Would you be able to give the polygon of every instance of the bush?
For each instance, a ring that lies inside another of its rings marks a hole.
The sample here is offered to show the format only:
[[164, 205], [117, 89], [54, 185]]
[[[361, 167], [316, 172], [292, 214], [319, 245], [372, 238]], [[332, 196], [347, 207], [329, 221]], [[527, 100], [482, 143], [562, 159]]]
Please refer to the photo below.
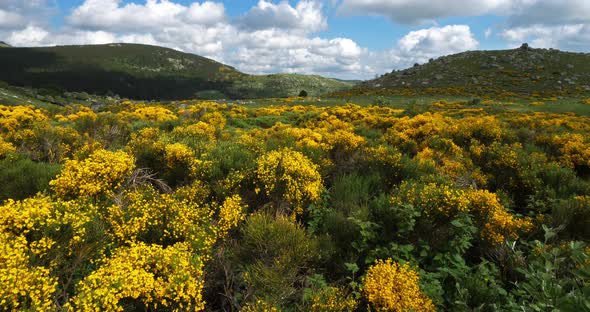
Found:
[[24, 199], [32, 196], [39, 192], [43, 192], [49, 189], [49, 182], [59, 173], [61, 166], [57, 164], [52, 164], [41, 162], [35, 162], [29, 159], [17, 157], [19, 158], [7, 158], [0, 161], [0, 185], [3, 185], [0, 189], [0, 201], [10, 198], [17, 200]]
[[225, 278], [232, 277], [234, 281], [226, 281], [226, 285], [231, 285], [232, 289], [226, 289], [228, 304], [241, 306], [248, 302], [262, 300], [274, 306], [293, 307], [303, 298], [303, 285], [307, 275], [311, 274], [312, 268], [316, 266], [322, 258], [319, 241], [307, 233], [302, 227], [285, 217], [280, 216], [276, 219], [265, 213], [255, 213], [247, 219], [240, 232], [240, 240], [219, 255], [225, 258], [221, 260], [226, 268]]

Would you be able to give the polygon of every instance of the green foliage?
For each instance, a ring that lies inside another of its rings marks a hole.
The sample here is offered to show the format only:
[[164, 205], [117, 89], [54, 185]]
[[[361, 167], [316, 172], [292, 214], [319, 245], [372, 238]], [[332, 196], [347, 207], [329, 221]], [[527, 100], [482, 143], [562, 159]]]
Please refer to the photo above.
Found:
[[0, 202], [10, 198], [17, 200], [28, 198], [33, 196], [39, 192], [43, 192], [49, 189], [49, 181], [53, 179], [59, 173], [61, 166], [57, 164], [52, 164], [41, 162], [36, 162], [23, 157], [8, 158], [0, 159], [0, 185], [3, 185], [0, 189]]
[[352, 84], [318, 76], [310, 76], [290, 74], [254, 76], [242, 73], [231, 67], [197, 55], [185, 53], [166, 48], [135, 44], [108, 44], [104, 45], [70, 46], [0, 49], [0, 66], [4, 69], [0, 74], [0, 79], [8, 82], [13, 85], [24, 86], [54, 90], [47, 98], [62, 105], [68, 104], [61, 100], [54, 100], [66, 91], [85, 92], [107, 96], [117, 95], [135, 99], [179, 99], [196, 98], [207, 99], [277, 97], [297, 96], [302, 89], [315, 96], [325, 93], [338, 91], [349, 88]]
[[[315, 265], [321, 260], [323, 253], [320, 249], [320, 242], [314, 237], [308, 234], [302, 227], [285, 217], [274, 218], [266, 214], [257, 213], [250, 216], [246, 221], [240, 232], [240, 243], [230, 250], [230, 254], [225, 260], [233, 278], [230, 284], [234, 289], [227, 290], [230, 301], [242, 305], [250, 301], [261, 299], [276, 306], [287, 308], [292, 307], [302, 298], [304, 290], [302, 286]], [[245, 297], [232, 298], [240, 293], [245, 294]]]
[[527, 264], [517, 269], [523, 276], [522, 280], [515, 282], [515, 287], [512, 293], [515, 297], [515, 301], [510, 303], [511, 308], [526, 307], [526, 311], [545, 311], [549, 310], [568, 311], [590, 311], [590, 282], [590, 257], [585, 243], [573, 241], [557, 245], [547, 244], [556, 236], [555, 229], [545, 228], [545, 242], [535, 241], [528, 246], [533, 249], [527, 260]]

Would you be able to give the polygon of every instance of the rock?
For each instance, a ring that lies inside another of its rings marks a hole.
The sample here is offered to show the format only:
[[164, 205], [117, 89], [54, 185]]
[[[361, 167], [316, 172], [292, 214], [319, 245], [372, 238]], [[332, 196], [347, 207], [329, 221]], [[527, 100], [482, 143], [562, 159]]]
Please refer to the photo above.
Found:
[[436, 74], [434, 78], [437, 80], [441, 80], [445, 77], [444, 76], [440, 74]]
[[528, 44], [529, 43], [523, 43], [520, 47], [519, 49], [522, 51], [530, 51], [531, 49]]
[[574, 65], [570, 64], [568, 64], [565, 66], [569, 69], [574, 69], [575, 68]]

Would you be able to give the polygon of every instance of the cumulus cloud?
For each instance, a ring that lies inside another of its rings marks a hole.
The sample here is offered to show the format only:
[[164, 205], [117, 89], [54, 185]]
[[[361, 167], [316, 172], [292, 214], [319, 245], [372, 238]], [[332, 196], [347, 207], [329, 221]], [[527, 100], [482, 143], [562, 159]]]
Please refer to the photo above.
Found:
[[264, 0], [260, 0], [257, 5], [240, 18], [240, 23], [244, 28], [255, 30], [277, 28], [292, 31], [301, 31], [308, 33], [319, 31], [327, 28], [327, 21], [322, 12], [322, 6], [320, 2], [303, 0], [299, 2], [294, 8], [286, 1], [277, 4]]
[[540, 48], [553, 48], [557, 47], [572, 51], [587, 51], [590, 47], [590, 24], [547, 25], [533, 25], [513, 28], [504, 30], [500, 35], [515, 46], [523, 42], [529, 42], [533, 47]]
[[[586, 0], [445, 0], [438, 1], [421, 0], [342, 0], [338, 6], [338, 12], [347, 15], [377, 15], [386, 17], [394, 22], [404, 24], [412, 24], [435, 23], [438, 19], [456, 16], [460, 17], [469, 16], [494, 15], [503, 19], [496, 33], [511, 45], [528, 41], [534, 46], [543, 47], [552, 47], [580, 51], [590, 49], [589, 33], [590, 25], [590, 1]], [[483, 34], [486, 39], [490, 37], [492, 33], [491, 28]]]
[[38, 43], [44, 42], [49, 35], [49, 32], [42, 28], [34, 26], [29, 26], [24, 29], [12, 32], [9, 36], [7, 40], [9, 43], [15, 46], [35, 46], [40, 44]]
[[0, 29], [12, 29], [20, 27], [26, 25], [26, 21], [24, 17], [18, 14], [0, 9]]
[[449, 25], [442, 27], [433, 27], [410, 32], [398, 41], [397, 47], [391, 51], [390, 56], [395, 65], [399, 68], [407, 67], [416, 62], [423, 63], [429, 59], [444, 55], [457, 53], [468, 50], [473, 50], [477, 48], [479, 44], [469, 26], [465, 25]]
[[96, 30], [129, 31], [142, 31], [149, 29], [168, 27], [179, 24], [179, 15], [187, 12], [189, 8], [166, 0], [147, 0], [145, 4], [128, 3], [121, 7], [122, 0], [86, 0], [81, 6], [77, 7], [67, 19], [68, 23], [74, 26], [84, 29]]
[[45, 20], [55, 8], [46, 0], [32, 0], [28, 1], [16, 0], [0, 0], [0, 30], [11, 30], [22, 29], [31, 23], [37, 23]]
[[322, 10], [321, 1], [302, 0], [292, 5], [285, 1], [277, 3], [262, 0], [241, 16], [232, 20], [226, 15], [224, 4], [218, 1], [197, 1], [186, 4], [171, 0], [152, 0], [130, 3], [119, 0], [85, 0], [65, 18], [65, 25], [58, 31], [36, 25], [29, 25], [13, 30], [6, 37], [8, 42], [16, 46], [36, 46], [78, 44], [101, 44], [115, 42], [140, 43], [164, 46], [209, 57], [236, 67], [240, 70], [255, 74], [282, 72], [318, 74], [333, 76], [356, 78], [365, 67], [361, 64], [361, 57], [366, 51], [349, 38], [320, 38], [311, 34], [327, 28], [327, 19]]
[[590, 1], [584, 0], [518, 0], [512, 5], [511, 10], [507, 11], [509, 18], [509, 23], [516, 26], [542, 24], [545, 25], [556, 25], [571, 24], [590, 23]]
[[[421, 0], [343, 0], [338, 9], [339, 13], [347, 15], [376, 15], [385, 16], [396, 22], [404, 24], [419, 24], [427, 22], [432, 22], [439, 18], [458, 16], [476, 16], [486, 14], [493, 12], [502, 12], [511, 6], [512, 1], [508, 0], [449, 0], [443, 1]], [[530, 1], [528, 0], [516, 0], [519, 1]]]

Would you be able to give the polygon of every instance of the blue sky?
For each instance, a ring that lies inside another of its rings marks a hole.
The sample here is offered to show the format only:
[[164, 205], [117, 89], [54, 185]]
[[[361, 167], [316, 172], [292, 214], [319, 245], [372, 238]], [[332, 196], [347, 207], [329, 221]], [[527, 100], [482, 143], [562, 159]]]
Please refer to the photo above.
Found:
[[130, 42], [159, 45], [209, 57], [249, 73], [289, 72], [315, 74], [348, 79], [364, 79], [443, 55], [476, 49], [504, 49], [516, 47], [527, 40], [533, 47], [554, 48], [584, 52], [590, 51], [590, 0], [330, 0], [326, 1], [308, 0], [275, 1], [271, 0], [44, 0], [0, 0], [0, 39], [16, 46], [40, 46], [74, 44], [97, 44], [115, 42]]

